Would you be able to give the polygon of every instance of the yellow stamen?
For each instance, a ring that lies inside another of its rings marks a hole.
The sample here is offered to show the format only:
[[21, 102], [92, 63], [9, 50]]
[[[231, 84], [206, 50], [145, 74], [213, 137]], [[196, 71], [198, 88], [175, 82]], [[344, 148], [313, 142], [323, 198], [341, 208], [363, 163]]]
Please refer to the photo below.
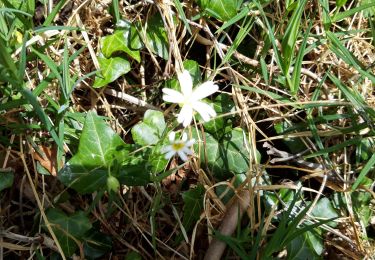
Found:
[[184, 143], [173, 143], [172, 146], [173, 150], [177, 151], [181, 150], [184, 146]]

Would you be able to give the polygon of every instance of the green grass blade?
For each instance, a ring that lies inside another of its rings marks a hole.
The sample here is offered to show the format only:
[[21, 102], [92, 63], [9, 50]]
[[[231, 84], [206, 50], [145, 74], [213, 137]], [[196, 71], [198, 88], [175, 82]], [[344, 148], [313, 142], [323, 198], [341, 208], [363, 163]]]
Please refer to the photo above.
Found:
[[119, 7], [119, 0], [112, 0], [112, 4], [115, 21], [115, 24], [117, 24], [120, 20], [121, 19]]
[[364, 4], [354, 8], [347, 10], [346, 11], [335, 14], [332, 19], [332, 22], [337, 22], [342, 20], [364, 10], [373, 6], [375, 6], [375, 2], [370, 3]]
[[47, 17], [43, 24], [43, 26], [49, 26], [55, 18], [58, 13], [62, 8], [66, 2], [66, 0], [62, 0], [60, 1], [59, 1], [53, 9], [52, 11]]
[[53, 126], [48, 116], [44, 111], [40, 105], [38, 101], [36, 96], [28, 89], [27, 88], [23, 88], [21, 92], [26, 100], [32, 105], [39, 118], [42, 122], [51, 135], [51, 136], [56, 143], [59, 147], [61, 149], [63, 149], [63, 143], [61, 143], [59, 138], [56, 132], [53, 128]]
[[174, 0], [174, 3], [180, 17], [183, 22], [185, 27], [190, 34], [191, 36], [192, 34], [192, 33], [188, 22], [184, 12], [181, 4], [179, 0]]
[[362, 64], [361, 64], [359, 60], [355, 58], [353, 54], [345, 47], [335, 35], [334, 33], [330, 32], [326, 32], [327, 37], [330, 41], [332, 43], [330, 46], [330, 50], [335, 53], [335, 54], [349, 65], [350, 65], [356, 69], [361, 75], [368, 78], [374, 83], [375, 83], [375, 75], [371, 73], [370, 73], [364, 69], [366, 67]]
[[[283, 62], [284, 66], [283, 68], [284, 70], [284, 74], [288, 74], [289, 72], [290, 64], [291, 64], [294, 53], [295, 46], [299, 32], [299, 30], [301, 23], [301, 19], [304, 8], [307, 2], [307, 0], [301, 0], [303, 1], [299, 1], [298, 7], [294, 11], [290, 20], [288, 20], [288, 25], [287, 27], [281, 43], [282, 49]], [[291, 90], [292, 90], [293, 86], [290, 86]]]
[[366, 176], [367, 174], [372, 168], [375, 164], [375, 154], [373, 154], [370, 159], [366, 164], [362, 170], [361, 171], [359, 175], [356, 180], [351, 189], [353, 191], [357, 188]]
[[304, 34], [303, 42], [302, 43], [297, 56], [296, 59], [296, 63], [295, 61], [291, 82], [292, 80], [291, 93], [294, 95], [296, 95], [298, 91], [300, 85], [301, 73], [302, 64], [303, 58], [306, 53], [305, 53], [307, 42], [308, 37], [312, 26], [312, 21], [311, 21], [307, 30]]
[[317, 156], [326, 155], [329, 153], [342, 149], [348, 146], [355, 145], [359, 145], [360, 141], [361, 141], [362, 137], [355, 137], [353, 138], [348, 140], [340, 143], [336, 145], [330, 147], [313, 153], [308, 155], [304, 156], [304, 159], [312, 158]]
[[61, 85], [63, 85], [63, 81], [58, 69], [58, 68], [55, 63], [51, 58], [46, 55], [39, 52], [36, 49], [32, 48], [31, 48], [34, 53], [41, 59], [45, 62], [48, 67], [52, 72], [58, 80]]

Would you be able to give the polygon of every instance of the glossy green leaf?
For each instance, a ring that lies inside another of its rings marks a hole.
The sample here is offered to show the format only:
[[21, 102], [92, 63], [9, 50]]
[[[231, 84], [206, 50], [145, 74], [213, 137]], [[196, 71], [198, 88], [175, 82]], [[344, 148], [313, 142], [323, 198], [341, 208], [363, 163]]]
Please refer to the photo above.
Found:
[[0, 191], [4, 190], [4, 189], [12, 187], [14, 179], [14, 175], [13, 172], [5, 171], [0, 169]]
[[102, 87], [116, 80], [116, 79], [130, 71], [131, 67], [129, 62], [123, 58], [119, 57], [116, 57], [107, 59], [103, 57], [99, 57], [98, 59], [101, 70], [101, 73], [102, 77], [95, 77], [95, 81], [93, 86], [96, 88]]
[[183, 193], [182, 196], [184, 202], [183, 211], [183, 216], [182, 223], [184, 227], [187, 232], [191, 230], [191, 229], [198, 220], [203, 209], [203, 198], [205, 191], [204, 187], [202, 185], [198, 185], [197, 187]]
[[202, 8], [210, 15], [218, 19], [223, 21], [227, 21], [237, 15], [237, 8], [242, 1], [236, 0], [231, 1], [223, 0], [197, 0], [197, 2], [200, 6]]
[[128, 165], [122, 166], [119, 173], [118, 178], [120, 182], [129, 186], [142, 186], [146, 185], [150, 182], [151, 176], [150, 177], [150, 172], [146, 167], [147, 162], [142, 161], [134, 165]]
[[120, 20], [116, 25], [119, 30], [123, 31], [123, 37], [125, 38], [126, 42], [126, 46], [132, 50], [138, 50], [142, 48], [143, 44], [141, 40], [138, 32], [136, 26], [137, 23], [133, 23], [127, 20]]
[[148, 46], [152, 51], [154, 53], [165, 60], [168, 60], [169, 56], [169, 45], [166, 30], [165, 30], [163, 21], [159, 13], [157, 13], [148, 20], [147, 25], [148, 25], [146, 33], [146, 46]]
[[126, 157], [130, 145], [125, 144], [121, 138], [94, 112], [89, 112], [86, 117], [78, 149], [78, 153], [71, 158], [59, 173], [58, 177], [64, 184], [74, 189], [80, 193], [90, 193], [98, 190], [106, 186], [106, 181], [108, 176], [108, 172], [116, 161], [121, 163]]
[[[313, 209], [311, 213], [314, 216], [318, 218], [327, 219], [334, 218], [339, 216], [337, 212], [333, 207], [332, 202], [327, 198], [323, 198], [321, 199], [320, 199]], [[331, 222], [327, 224], [331, 225], [330, 226], [334, 227], [338, 226], [336, 222]]]
[[[82, 240], [83, 236], [87, 231], [91, 229], [91, 225], [90, 221], [83, 211], [79, 211], [70, 216], [66, 215], [63, 211], [55, 208], [51, 208], [47, 210], [46, 214], [49, 221], [52, 225], [52, 228], [54, 232], [65, 255], [72, 256], [79, 247], [73, 239]], [[44, 227], [46, 230], [48, 229]]]
[[[313, 249], [309, 247], [308, 243], [308, 239], [305, 235], [301, 235], [291, 241], [291, 242], [287, 247], [287, 258], [285, 259], [292, 260], [296, 260], [294, 259], [301, 260], [307, 260], [305, 259], [312, 260], [316, 260], [320, 259]], [[312, 233], [309, 231], [305, 233]]]
[[[206, 131], [213, 135], [217, 140], [221, 139], [228, 129], [231, 129], [232, 124], [231, 120], [232, 120], [234, 116], [232, 115], [228, 115], [230, 116], [215, 118], [203, 124]], [[216, 97], [213, 104], [213, 107], [217, 114], [220, 115], [228, 113], [236, 111], [235, 110], [235, 105], [233, 101], [228, 95], [222, 94]]]
[[159, 111], [151, 110], [147, 110], [144, 115], [143, 121], [134, 126], [131, 131], [133, 139], [137, 144], [143, 146], [155, 144], [159, 141], [166, 127], [163, 113]]
[[161, 148], [166, 144], [160, 144], [160, 143], [156, 145], [151, 149], [151, 153], [149, 157], [148, 158], [148, 162], [150, 163], [152, 172], [157, 173], [158, 173], [164, 170], [166, 167], [169, 161], [169, 160], [166, 159], [164, 154], [161, 153]]
[[[194, 147], [194, 149], [198, 155], [200, 151], [200, 158], [202, 167], [207, 167], [212, 174], [217, 178], [221, 180], [227, 179], [235, 174], [246, 173], [248, 170], [250, 160], [246, 142], [247, 136], [243, 130], [239, 128], [236, 128], [225, 134], [220, 142], [207, 132], [204, 133], [204, 138], [200, 132], [193, 131], [193, 137], [197, 141]], [[259, 153], [256, 157], [260, 157]]]
[[124, 52], [137, 61], [140, 62], [140, 53], [138, 50], [134, 50], [130, 49], [129, 45], [129, 41], [124, 37], [128, 35], [128, 32], [126, 32], [122, 30], [117, 30], [111, 35], [103, 37], [102, 42], [102, 48], [101, 50], [104, 55], [106, 58], [110, 58], [114, 52]]
[[84, 237], [85, 241], [83, 245], [84, 253], [85, 257], [88, 259], [97, 259], [101, 257], [106, 253], [110, 252], [112, 248], [112, 241], [111, 237], [105, 234], [100, 232], [93, 229], [90, 230], [90, 231], [86, 233]]

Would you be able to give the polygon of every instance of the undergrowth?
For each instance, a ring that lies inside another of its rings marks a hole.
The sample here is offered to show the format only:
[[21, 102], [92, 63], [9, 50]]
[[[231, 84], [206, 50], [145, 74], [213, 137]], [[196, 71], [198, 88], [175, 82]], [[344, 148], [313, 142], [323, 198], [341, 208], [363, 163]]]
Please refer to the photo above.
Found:
[[252, 1], [196, 0], [90, 1], [0, 0], [0, 258], [55, 259], [318, 259], [369, 259], [375, 256], [375, 191], [375, 138], [375, 1], [319, 0]]

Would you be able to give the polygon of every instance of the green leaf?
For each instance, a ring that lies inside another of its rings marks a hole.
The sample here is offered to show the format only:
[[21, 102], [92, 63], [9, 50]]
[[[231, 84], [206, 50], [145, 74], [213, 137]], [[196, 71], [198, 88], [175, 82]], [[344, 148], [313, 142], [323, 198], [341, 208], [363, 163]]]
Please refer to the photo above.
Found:
[[169, 56], [169, 51], [168, 53], [169, 47], [168, 40], [166, 30], [165, 30], [163, 21], [159, 13], [157, 13], [148, 20], [148, 25], [146, 33], [146, 41], [145, 43], [152, 51], [154, 53], [165, 60], [168, 60]]
[[247, 148], [250, 145], [246, 145], [247, 140], [247, 136], [245, 132], [240, 128], [235, 128], [230, 132], [225, 134], [223, 142], [221, 147], [222, 147], [221, 155], [224, 162], [228, 165], [226, 165], [231, 172], [238, 173], [246, 173], [249, 168], [249, 153]]
[[213, 0], [209, 1], [205, 0], [197, 0], [197, 2], [200, 6], [202, 8], [210, 15], [218, 19], [223, 21], [227, 21], [237, 15], [237, 6], [243, 1], [235, 0], [231, 1], [223, 0]]
[[84, 250], [84, 254], [86, 258], [91, 259], [97, 259], [101, 257], [112, 249], [112, 241], [111, 237], [105, 234], [100, 232], [93, 229], [92, 229], [87, 233], [85, 235], [85, 241], [83, 246]]
[[158, 173], [164, 170], [167, 165], [169, 161], [170, 160], [165, 159], [164, 153], [163, 155], [161, 152], [161, 148], [163, 147], [164, 143], [159, 143], [151, 149], [151, 154], [148, 159], [148, 160], [151, 165], [151, 171], [155, 173]]
[[[331, 202], [328, 198], [323, 198], [321, 199], [320, 199], [313, 209], [311, 213], [314, 216], [318, 218], [328, 219], [333, 218], [335, 218], [339, 216], [337, 212], [333, 207], [332, 203]], [[336, 222], [331, 222], [327, 224], [334, 227], [338, 226]]]
[[[229, 127], [230, 130], [232, 125], [231, 119], [235, 116], [231, 115], [226, 117], [221, 117], [215, 118], [203, 124], [206, 131], [213, 135], [217, 140], [220, 140], [223, 136]], [[234, 112], [235, 110], [235, 105], [233, 101], [229, 96], [224, 94], [219, 94], [215, 99], [213, 105], [213, 107], [217, 114], [220, 115], [227, 113]]]
[[182, 194], [182, 198], [184, 202], [183, 211], [183, 218], [182, 223], [184, 227], [187, 232], [191, 230], [191, 229], [199, 218], [203, 208], [203, 196], [205, 192], [205, 188], [201, 185], [199, 185], [195, 188], [185, 192]]
[[59, 173], [58, 177], [65, 185], [69, 186], [82, 194], [96, 191], [106, 186], [106, 182], [108, 174], [115, 162], [120, 162], [124, 161], [128, 153], [130, 145], [125, 144], [121, 138], [94, 112], [89, 112], [87, 115], [80, 140], [77, 154], [70, 159]]
[[308, 237], [304, 235], [308, 233], [313, 234], [309, 231], [304, 234], [294, 239], [291, 242], [287, 247], [287, 255], [288, 255], [287, 259], [290, 260], [294, 259], [299, 260], [304, 260], [309, 259], [307, 260], [319, 259], [318, 255], [315, 253], [313, 249], [308, 246]]
[[[246, 142], [247, 134], [240, 128], [236, 128], [225, 134], [219, 143], [212, 135], [205, 131], [203, 138], [202, 133], [194, 131], [192, 132], [193, 136], [197, 142], [194, 146], [194, 149], [198, 155], [200, 151], [200, 158], [202, 167], [207, 167], [215, 177], [221, 180], [227, 179], [235, 174], [246, 173], [248, 170], [250, 160]], [[260, 157], [259, 152], [256, 157]]]
[[111, 35], [103, 37], [102, 42], [102, 52], [106, 58], [110, 58], [113, 53], [121, 51], [124, 52], [133, 58], [137, 61], [140, 62], [140, 52], [137, 50], [131, 50], [128, 43], [130, 42], [124, 37], [129, 33], [122, 30], [117, 30]]
[[[49, 221], [52, 225], [52, 228], [59, 242], [64, 253], [68, 256], [72, 256], [78, 248], [78, 246], [74, 240], [75, 239], [81, 240], [86, 232], [91, 229], [91, 225], [90, 221], [83, 211], [79, 211], [72, 215], [68, 216], [62, 211], [55, 208], [51, 208], [47, 210], [46, 214]], [[44, 227], [46, 230], [48, 228]]]
[[120, 20], [116, 25], [119, 30], [123, 31], [123, 36], [126, 41], [126, 46], [132, 50], [137, 50], [142, 49], [143, 45], [136, 27], [133, 23], [127, 20]]
[[98, 59], [101, 70], [102, 77], [97, 77], [96, 76], [95, 81], [93, 86], [96, 88], [102, 87], [106, 85], [111, 82], [115, 81], [116, 79], [130, 71], [131, 67], [130, 68], [130, 63], [126, 60], [120, 57], [116, 57], [107, 59], [102, 57], [99, 57]]
[[131, 131], [133, 139], [137, 144], [143, 146], [155, 144], [159, 141], [166, 127], [163, 113], [159, 111], [151, 110], [146, 110], [143, 121], [134, 126]]
[[135, 165], [126, 165], [121, 168], [120, 171], [118, 178], [120, 182], [125, 184], [129, 186], [143, 186], [148, 184], [149, 183], [151, 178], [150, 173], [146, 168], [146, 164], [147, 162], [142, 161]]
[[14, 179], [14, 175], [13, 173], [8, 171], [4, 171], [3, 169], [0, 169], [0, 191], [4, 190], [4, 189], [12, 187]]

